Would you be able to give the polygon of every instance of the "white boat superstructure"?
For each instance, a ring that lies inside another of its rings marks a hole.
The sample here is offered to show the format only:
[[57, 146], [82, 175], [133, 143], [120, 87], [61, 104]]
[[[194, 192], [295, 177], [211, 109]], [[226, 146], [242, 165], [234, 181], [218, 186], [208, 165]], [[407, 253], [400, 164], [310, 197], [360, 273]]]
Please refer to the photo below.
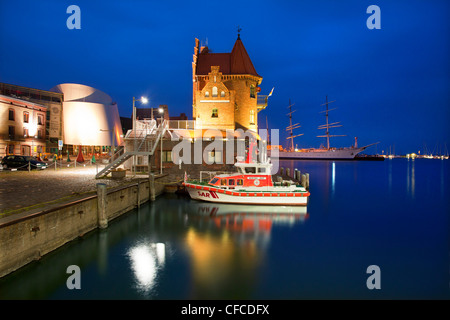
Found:
[[293, 181], [289, 181], [273, 182], [271, 172], [272, 164], [265, 151], [261, 156], [261, 162], [254, 161], [250, 158], [253, 151], [249, 150], [249, 155], [246, 161], [239, 161], [234, 164], [238, 172], [216, 175], [208, 182], [196, 181], [188, 180], [186, 174], [184, 183], [183, 183], [191, 198], [204, 201], [222, 203], [246, 204], [269, 205], [299, 205], [306, 206], [310, 195], [309, 190]]

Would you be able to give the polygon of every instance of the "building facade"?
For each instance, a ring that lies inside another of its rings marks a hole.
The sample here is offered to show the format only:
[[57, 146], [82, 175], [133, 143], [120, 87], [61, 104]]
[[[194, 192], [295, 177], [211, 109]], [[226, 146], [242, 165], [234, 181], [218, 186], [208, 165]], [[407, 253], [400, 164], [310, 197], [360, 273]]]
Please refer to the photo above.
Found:
[[46, 106], [24, 100], [3, 95], [0, 95], [0, 158], [9, 155], [38, 156], [46, 151], [46, 123], [47, 108]]
[[231, 130], [240, 129], [258, 131], [258, 113], [261, 109], [258, 99], [259, 87], [263, 79], [256, 71], [239, 35], [230, 53], [212, 53], [207, 46], [200, 46], [199, 40], [195, 39], [194, 55], [192, 64], [193, 82], [193, 118], [196, 124], [196, 128], [209, 129]]
[[[44, 119], [45, 123], [44, 133], [45, 139], [45, 145], [42, 153], [46, 153], [53, 154], [58, 152], [58, 140], [63, 140], [63, 108], [62, 104], [63, 100], [63, 94], [49, 91], [15, 85], [12, 84], [0, 83], [0, 94], [9, 98], [16, 99], [23, 101], [23, 104], [30, 103], [46, 107], [45, 115]], [[0, 131], [5, 132], [11, 123], [9, 119], [6, 124], [3, 117], [0, 121]], [[17, 134], [23, 129], [18, 128], [15, 135], [17, 137], [21, 136]], [[22, 154], [20, 149], [18, 146], [18, 150], [15, 150], [15, 154]], [[4, 104], [0, 112], [6, 112], [3, 110]], [[0, 150], [0, 156], [2, 156], [2, 150]]]

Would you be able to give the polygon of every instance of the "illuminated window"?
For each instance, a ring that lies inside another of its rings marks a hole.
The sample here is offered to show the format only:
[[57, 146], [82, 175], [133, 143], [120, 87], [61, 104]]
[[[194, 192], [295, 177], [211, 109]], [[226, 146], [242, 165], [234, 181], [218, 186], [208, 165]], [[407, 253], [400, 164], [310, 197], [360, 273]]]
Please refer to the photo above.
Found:
[[218, 95], [218, 91], [217, 87], [213, 87], [212, 90], [212, 97], [217, 97]]
[[254, 110], [250, 110], [250, 124], [253, 125], [255, 124], [255, 115]]
[[221, 179], [221, 185], [225, 186], [227, 184], [226, 179]]
[[9, 109], [9, 115], [8, 119], [11, 121], [15, 121], [15, 114], [14, 109]]
[[29, 132], [27, 128], [23, 128], [23, 133], [24, 137], [27, 137], [29, 134]]
[[219, 109], [215, 108], [213, 110], [212, 108], [212, 113], [211, 117], [213, 118], [217, 118], [218, 116], [218, 110]]
[[251, 98], [255, 98], [255, 87], [256, 86], [252, 85], [250, 87], [250, 96]]
[[172, 162], [172, 151], [163, 151], [162, 156], [162, 161], [165, 162]]
[[29, 121], [29, 114], [28, 112], [24, 112], [23, 115], [23, 121], [24, 123], [28, 123]]
[[205, 91], [205, 97], [209, 97], [209, 91]]
[[238, 179], [237, 181], [237, 185], [240, 185], [238, 186], [243, 185], [243, 179]]
[[223, 91], [221, 91], [221, 97], [225, 97], [225, 92]]

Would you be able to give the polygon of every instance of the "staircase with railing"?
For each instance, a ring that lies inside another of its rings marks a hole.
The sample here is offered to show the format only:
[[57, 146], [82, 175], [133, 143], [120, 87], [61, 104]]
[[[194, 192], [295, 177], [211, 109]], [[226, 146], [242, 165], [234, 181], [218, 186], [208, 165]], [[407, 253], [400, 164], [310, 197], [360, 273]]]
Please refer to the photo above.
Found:
[[153, 155], [161, 139], [167, 130], [168, 129], [168, 125], [167, 121], [163, 121], [158, 127], [156, 121], [150, 121], [150, 123], [142, 125], [141, 127], [136, 130], [131, 130], [127, 133], [126, 138], [133, 141], [133, 149], [125, 151], [124, 146], [121, 146], [117, 152], [111, 156], [110, 162], [104, 169], [97, 173], [96, 178], [99, 178], [108, 175], [109, 173], [117, 168], [130, 158], [138, 155], [149, 156]]

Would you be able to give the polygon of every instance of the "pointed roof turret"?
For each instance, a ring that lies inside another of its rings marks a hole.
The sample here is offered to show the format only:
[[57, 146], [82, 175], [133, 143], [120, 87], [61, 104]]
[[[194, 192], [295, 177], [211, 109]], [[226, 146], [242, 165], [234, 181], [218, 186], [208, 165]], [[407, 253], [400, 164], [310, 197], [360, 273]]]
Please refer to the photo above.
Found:
[[243, 44], [239, 34], [231, 53], [230, 60], [230, 74], [248, 74], [260, 77], [257, 73], [249, 56]]
[[199, 52], [197, 61], [196, 62], [196, 75], [207, 75], [211, 70], [211, 66], [219, 66], [221, 71], [224, 75], [229, 74], [231, 75], [236, 74], [246, 74], [261, 77], [256, 71], [250, 58], [240, 38], [240, 29], [238, 29], [238, 36], [231, 53], [212, 53], [206, 48]]

